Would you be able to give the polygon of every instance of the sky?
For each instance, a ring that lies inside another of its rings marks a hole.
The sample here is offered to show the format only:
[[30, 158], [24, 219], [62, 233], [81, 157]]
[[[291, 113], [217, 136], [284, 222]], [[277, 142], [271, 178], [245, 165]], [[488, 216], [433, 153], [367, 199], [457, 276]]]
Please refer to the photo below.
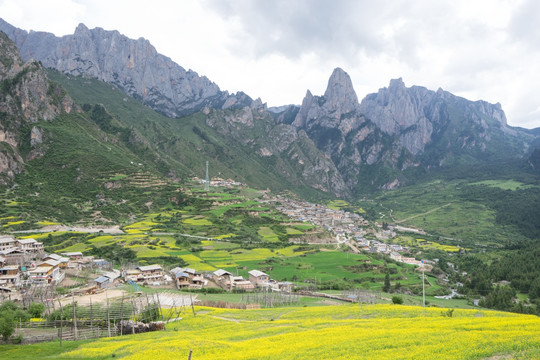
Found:
[[388, 85], [391, 79], [401, 77], [407, 86], [419, 85], [434, 90], [440, 88], [467, 99], [501, 103], [510, 125], [531, 128], [540, 126], [540, 3], [536, 0], [214, 0], [112, 0], [0, 0], [0, 17], [12, 25], [26, 30], [47, 31], [59, 36], [72, 34], [80, 22], [91, 28], [98, 27], [119, 32], [131, 38], [146, 38], [161, 53], [185, 68], [207, 77], [228, 92], [244, 91], [253, 98], [260, 98], [270, 106], [301, 103], [308, 89], [315, 95], [323, 95], [333, 68], [340, 67], [350, 75], [359, 99]]

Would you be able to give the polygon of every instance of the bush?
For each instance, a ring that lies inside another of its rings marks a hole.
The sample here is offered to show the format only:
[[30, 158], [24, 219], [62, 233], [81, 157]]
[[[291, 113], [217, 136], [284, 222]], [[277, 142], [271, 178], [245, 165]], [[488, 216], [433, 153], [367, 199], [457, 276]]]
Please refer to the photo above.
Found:
[[449, 309], [445, 312], [441, 312], [441, 316], [446, 317], [453, 317], [453, 315], [454, 309]]
[[43, 313], [45, 308], [44, 304], [40, 303], [31, 303], [28, 311], [29, 311], [30, 314], [32, 318], [40, 318]]
[[12, 340], [12, 341], [14, 344], [18, 344], [22, 343], [23, 337], [23, 335], [22, 334], [18, 334], [18, 335], [13, 337]]
[[393, 296], [392, 297], [392, 303], [395, 304], [403, 304], [403, 298], [401, 296], [395, 295]]
[[5, 311], [0, 313], [0, 334], [4, 340], [8, 340], [15, 330], [15, 322], [13, 317], [11, 313]]

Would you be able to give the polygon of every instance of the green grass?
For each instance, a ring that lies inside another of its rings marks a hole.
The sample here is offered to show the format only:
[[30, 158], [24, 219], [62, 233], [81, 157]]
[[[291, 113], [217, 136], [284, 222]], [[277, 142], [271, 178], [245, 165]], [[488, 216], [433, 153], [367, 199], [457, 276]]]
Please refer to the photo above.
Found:
[[382, 221], [392, 222], [392, 215], [398, 225], [420, 228], [433, 235], [443, 237], [441, 241], [443, 245], [450, 245], [473, 248], [478, 243], [493, 247], [499, 247], [509, 239], [517, 240], [523, 238], [510, 227], [500, 225], [496, 223], [496, 212], [483, 203], [464, 200], [461, 195], [469, 183], [461, 181], [433, 181], [425, 183], [385, 192], [377, 197], [376, 201], [382, 204], [381, 210], [385, 215]]
[[[278, 131], [272, 118], [268, 116], [255, 123], [253, 128], [246, 127], [229, 134], [224, 134], [227, 130], [226, 116], [234, 115], [238, 110], [215, 111], [215, 126], [211, 127], [206, 124], [206, 116], [200, 112], [184, 118], [180, 121], [168, 118], [155, 112], [119, 90], [98, 80], [64, 75], [56, 71], [50, 70], [48, 76], [65, 87], [73, 99], [80, 104], [102, 104], [113, 116], [113, 125], [125, 128], [133, 128], [150, 146], [138, 152], [143, 159], [135, 161], [147, 166], [153, 161], [157, 163], [167, 161], [166, 167], [173, 169], [183, 178], [195, 176], [203, 178], [205, 173], [204, 159], [213, 159], [210, 164], [212, 174], [219, 174], [224, 178], [231, 178], [248, 184], [252, 187], [262, 189], [270, 188], [275, 190], [286, 191], [292, 190], [313, 198], [330, 198], [331, 196], [305, 184], [315, 180], [280, 175], [284, 171], [277, 171], [276, 163], [289, 174], [299, 174], [298, 160], [292, 160], [287, 152], [275, 158], [269, 159], [259, 156], [252, 146], [246, 145], [244, 140], [252, 139], [256, 146], [265, 147], [268, 131]], [[322, 155], [311, 142], [307, 143], [301, 139], [291, 144], [291, 149], [297, 152], [307, 161], [313, 161]], [[127, 174], [120, 169], [113, 174]], [[247, 195], [254, 195], [253, 191]]]
[[277, 242], [279, 241], [279, 237], [278, 236], [273, 230], [268, 227], [261, 227], [258, 232], [258, 233], [265, 241], [272, 242]]
[[515, 191], [513, 190], [528, 188], [532, 187], [532, 185], [513, 180], [485, 180], [483, 181], [476, 182], [469, 184], [472, 185], [486, 185], [491, 187], [495, 187], [504, 190], [510, 190]]
[[207, 219], [203, 218], [189, 218], [182, 221], [184, 224], [196, 226], [208, 226], [212, 225], [212, 222]]

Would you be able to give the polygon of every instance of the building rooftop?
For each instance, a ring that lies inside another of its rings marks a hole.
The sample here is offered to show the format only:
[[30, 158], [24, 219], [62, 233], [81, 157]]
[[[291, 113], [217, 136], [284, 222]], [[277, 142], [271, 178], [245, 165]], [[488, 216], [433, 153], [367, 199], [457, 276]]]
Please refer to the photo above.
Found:
[[50, 270], [51, 266], [40, 266], [34, 269], [29, 271], [29, 272], [33, 274], [36, 273], [46, 273]]
[[45, 259], [49, 258], [53, 260], [60, 261], [61, 258], [62, 260], [62, 256], [61, 256], [57, 254], [50, 254], [43, 256], [42, 259]]
[[82, 256], [82, 252], [64, 252], [66, 253], [62, 253], [62, 255], [70, 257], [71, 256]]
[[162, 268], [161, 266], [157, 264], [152, 264], [154, 265], [143, 266], [139, 266], [138, 269], [142, 271], [149, 271], [158, 270], [162, 270]]
[[255, 277], [266, 276], [268, 276], [269, 275], [259, 270], [250, 270], [252, 271], [247, 272], [251, 275]]
[[100, 284], [110, 280], [108, 277], [104, 276], [101, 276], [93, 280], [96, 281], [94, 282], [100, 283]]
[[231, 273], [227, 271], [222, 269], [219, 269], [213, 272], [213, 274], [217, 276], [230, 275], [231, 275]]
[[52, 260], [47, 260], [42, 262], [42, 263], [39, 264], [40, 266], [44, 265], [53, 266], [51, 267], [58, 266], [60, 263], [60, 261], [54, 260], [50, 259]]
[[15, 242], [18, 242], [20, 244], [31, 244], [36, 243], [38, 242], [34, 239], [30, 238], [26, 239], [20, 239]]

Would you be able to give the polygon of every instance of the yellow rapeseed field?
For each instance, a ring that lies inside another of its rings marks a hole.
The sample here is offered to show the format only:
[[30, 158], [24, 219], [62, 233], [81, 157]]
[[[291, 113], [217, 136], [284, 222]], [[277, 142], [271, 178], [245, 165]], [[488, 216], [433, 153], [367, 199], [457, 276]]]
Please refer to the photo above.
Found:
[[482, 359], [498, 356], [505, 358], [540, 359], [540, 317], [490, 311], [468, 310], [455, 310], [452, 317], [444, 316], [446, 309], [427, 308], [393, 305], [372, 305], [368, 306], [346, 305], [342, 306], [285, 308], [253, 310], [234, 310], [197, 307], [195, 318], [189, 310], [184, 313], [184, 320], [167, 325], [167, 331], [103, 339], [82, 344], [73, 350], [58, 354], [58, 358], [71, 359], [100, 359], [104, 358], [141, 359], [188, 359], [189, 350], [193, 351], [192, 360], [265, 359], [455, 359]]

